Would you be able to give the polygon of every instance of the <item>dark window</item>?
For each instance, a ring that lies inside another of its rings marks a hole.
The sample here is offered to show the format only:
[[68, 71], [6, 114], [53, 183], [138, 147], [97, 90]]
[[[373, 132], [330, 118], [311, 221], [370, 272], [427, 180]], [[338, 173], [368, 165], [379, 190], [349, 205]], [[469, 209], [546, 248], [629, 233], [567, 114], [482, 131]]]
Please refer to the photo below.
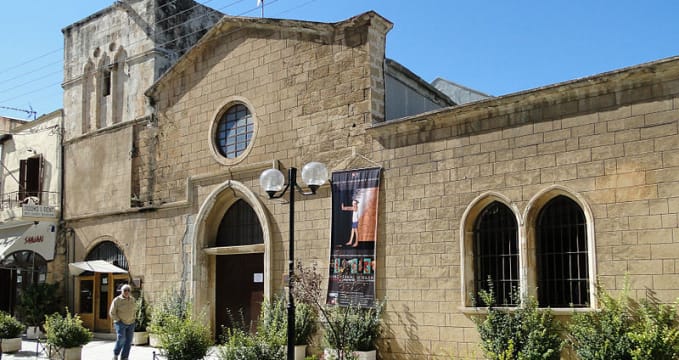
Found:
[[243, 200], [238, 200], [227, 211], [219, 227], [218, 234], [216, 241], [216, 246], [220, 247], [227, 246], [233, 246], [259, 244], [263, 244], [263, 235], [260, 223], [256, 214], [249, 204]]
[[112, 241], [106, 241], [99, 244], [93, 249], [90, 252], [87, 256], [85, 260], [87, 261], [92, 260], [103, 260], [108, 262], [122, 269], [129, 270], [126, 258], [120, 249]]
[[254, 123], [250, 112], [247, 107], [241, 104], [237, 104], [228, 109], [218, 122], [215, 138], [216, 147], [221, 155], [227, 158], [235, 158], [241, 155], [247, 148], [252, 138], [254, 131]]
[[29, 197], [34, 197], [39, 199], [41, 198], [42, 184], [43, 160], [42, 156], [38, 156], [20, 160], [20, 179], [19, 200], [23, 200]]
[[519, 281], [519, 271], [518, 228], [516, 220], [511, 210], [504, 204], [497, 202], [492, 202], [481, 213], [475, 224], [473, 237], [474, 245], [475, 287], [476, 295], [481, 290], [489, 290], [489, 279], [493, 285], [497, 305], [516, 305], [516, 299], [511, 292], [518, 291]]
[[588, 305], [589, 299], [589, 287], [588, 254], [585, 216], [579, 205], [566, 196], [557, 196], [546, 204], [538, 216], [536, 231], [538, 298], [541, 307], [584, 307]]
[[0, 310], [13, 313], [20, 297], [23, 291], [33, 284], [44, 283], [46, 279], [47, 269], [47, 262], [39, 255], [31, 251], [19, 251], [9, 255], [0, 261], [0, 288], [3, 288], [0, 292]]
[[103, 74], [102, 89], [102, 96], [106, 97], [110, 95], [111, 93], [111, 71], [109, 70], [104, 70]]

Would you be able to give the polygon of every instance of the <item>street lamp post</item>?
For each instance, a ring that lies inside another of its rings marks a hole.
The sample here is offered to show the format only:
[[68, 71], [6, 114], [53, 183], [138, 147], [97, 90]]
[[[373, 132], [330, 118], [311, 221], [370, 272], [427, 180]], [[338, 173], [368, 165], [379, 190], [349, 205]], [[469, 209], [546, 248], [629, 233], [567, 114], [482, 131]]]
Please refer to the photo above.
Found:
[[262, 172], [260, 176], [260, 185], [267, 193], [270, 199], [282, 198], [288, 189], [295, 189], [290, 191], [289, 198], [289, 258], [288, 263], [289, 267], [288, 282], [287, 327], [287, 360], [294, 360], [295, 318], [295, 307], [293, 295], [294, 255], [294, 225], [295, 203], [295, 190], [302, 195], [313, 195], [320, 186], [323, 185], [328, 178], [327, 168], [324, 164], [317, 162], [310, 162], [303, 167], [301, 173], [303, 182], [308, 186], [310, 191], [305, 191], [296, 183], [297, 169], [294, 167], [289, 168], [287, 183], [284, 185], [284, 176], [278, 169], [268, 169]]

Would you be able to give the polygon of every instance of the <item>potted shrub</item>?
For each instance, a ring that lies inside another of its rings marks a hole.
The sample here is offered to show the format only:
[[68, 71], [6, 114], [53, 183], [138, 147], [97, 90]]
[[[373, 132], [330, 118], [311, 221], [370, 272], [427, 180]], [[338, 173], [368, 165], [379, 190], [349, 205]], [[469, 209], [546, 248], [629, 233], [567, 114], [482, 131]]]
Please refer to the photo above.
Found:
[[304, 360], [307, 346], [311, 343], [312, 338], [316, 332], [318, 316], [314, 308], [310, 305], [306, 303], [298, 303], [295, 307], [295, 360]]
[[481, 347], [488, 359], [533, 359], [558, 360], [564, 343], [559, 334], [560, 328], [549, 308], [539, 308], [536, 300], [532, 297], [521, 298], [517, 291], [513, 291], [512, 296], [513, 302], [521, 305], [511, 309], [500, 307], [496, 304], [493, 285], [489, 282], [489, 290], [483, 290], [479, 292], [479, 298], [487, 309], [485, 314], [476, 315], [472, 317], [481, 338]]
[[[270, 301], [265, 300], [262, 306], [257, 332], [257, 337], [263, 342], [284, 347], [287, 345], [287, 303], [283, 296], [277, 296]], [[295, 334], [294, 338], [295, 352], [295, 360], [302, 360], [305, 358], [306, 348], [311, 342], [311, 340], [316, 330], [317, 315], [313, 307], [308, 304], [302, 302], [295, 305]]]
[[341, 306], [332, 306], [324, 308], [321, 312], [324, 318], [322, 324], [324, 331], [324, 344], [330, 348], [325, 350], [326, 358], [339, 359], [356, 358], [362, 360], [375, 360], [377, 351], [376, 342], [382, 331], [382, 322], [381, 318], [384, 306], [382, 302], [376, 302], [374, 307], [363, 308], [357, 305]]
[[160, 336], [166, 330], [167, 322], [173, 318], [179, 318], [183, 319], [188, 315], [187, 305], [182, 296], [177, 293], [166, 293], [160, 300], [151, 307], [151, 315], [147, 329], [149, 333], [149, 344], [153, 347], [162, 347]]
[[10, 353], [18, 351], [21, 349], [21, 335], [24, 330], [24, 325], [11, 315], [7, 313], [0, 311], [0, 351], [4, 353]]
[[55, 283], [51, 284], [47, 283], [34, 283], [22, 290], [17, 303], [17, 314], [19, 319], [27, 325], [26, 334], [27, 339], [35, 339], [39, 338], [42, 332], [40, 328], [44, 323], [46, 315], [50, 315], [59, 311], [61, 300], [58, 294], [59, 284]]
[[597, 312], [575, 313], [568, 325], [568, 340], [570, 345], [576, 353], [579, 359], [585, 360], [608, 359], [620, 359], [643, 360], [647, 359], [662, 360], [673, 360], [679, 358], [679, 303], [663, 304], [653, 298], [643, 299], [636, 301], [629, 297], [629, 284], [626, 278], [624, 288], [615, 298], [599, 285], [597, 296], [599, 303], [599, 308]]
[[174, 314], [169, 314], [164, 321], [164, 329], [159, 333], [160, 343], [162, 349], [161, 353], [169, 360], [191, 360], [202, 359], [206, 356], [209, 349], [213, 342], [210, 330], [205, 324], [203, 316], [193, 316], [189, 306], [184, 316], [177, 316]]
[[148, 305], [145, 299], [143, 292], [139, 292], [139, 296], [136, 300], [135, 325], [135, 331], [133, 337], [133, 345], [143, 345], [148, 343], [149, 337], [148, 333], [147, 328], [149, 324], [149, 314]]
[[67, 307], [65, 317], [57, 313], [47, 316], [45, 324], [45, 328], [47, 337], [47, 344], [58, 352], [63, 352], [59, 358], [64, 358], [64, 360], [77, 360], [81, 359], [81, 355], [82, 347], [92, 339], [92, 333], [82, 325], [82, 322], [78, 315], [72, 316]]
[[280, 340], [284, 338], [285, 333], [279, 334], [278, 339], [273, 341], [261, 332], [255, 335], [251, 334], [242, 328], [235, 327], [233, 328], [225, 328], [222, 336], [223, 340], [223, 344], [217, 348], [218, 358], [222, 360], [277, 360], [284, 359], [286, 354], [286, 349], [284, 345]]

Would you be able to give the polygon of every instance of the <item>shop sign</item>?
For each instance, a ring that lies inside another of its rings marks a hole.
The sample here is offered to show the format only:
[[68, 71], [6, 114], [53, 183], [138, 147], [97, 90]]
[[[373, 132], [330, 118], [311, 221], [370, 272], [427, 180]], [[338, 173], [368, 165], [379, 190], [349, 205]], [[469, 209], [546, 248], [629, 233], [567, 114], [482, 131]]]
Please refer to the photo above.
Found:
[[55, 218], [56, 216], [55, 207], [51, 206], [43, 205], [34, 205], [24, 204], [22, 207], [22, 217], [41, 218]]

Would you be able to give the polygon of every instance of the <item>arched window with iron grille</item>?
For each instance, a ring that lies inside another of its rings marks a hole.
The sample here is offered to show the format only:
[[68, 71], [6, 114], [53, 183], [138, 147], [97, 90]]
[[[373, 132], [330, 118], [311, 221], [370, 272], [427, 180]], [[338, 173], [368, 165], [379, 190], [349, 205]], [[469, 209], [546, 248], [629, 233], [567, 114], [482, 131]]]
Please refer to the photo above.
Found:
[[114, 242], [110, 241], [104, 241], [91, 250], [88, 254], [85, 260], [89, 261], [92, 260], [104, 260], [122, 269], [129, 270], [127, 261], [125, 256], [118, 246]]
[[496, 305], [513, 306], [518, 301], [512, 293], [519, 290], [519, 262], [518, 229], [517, 222], [511, 210], [505, 205], [495, 200], [483, 209], [476, 221], [473, 232], [475, 279], [475, 296], [481, 290], [489, 290], [491, 282], [494, 289]]
[[589, 305], [589, 278], [587, 225], [584, 213], [578, 204], [567, 196], [559, 195], [547, 202], [538, 215], [536, 226], [536, 244], [538, 300], [541, 307], [585, 307]]

